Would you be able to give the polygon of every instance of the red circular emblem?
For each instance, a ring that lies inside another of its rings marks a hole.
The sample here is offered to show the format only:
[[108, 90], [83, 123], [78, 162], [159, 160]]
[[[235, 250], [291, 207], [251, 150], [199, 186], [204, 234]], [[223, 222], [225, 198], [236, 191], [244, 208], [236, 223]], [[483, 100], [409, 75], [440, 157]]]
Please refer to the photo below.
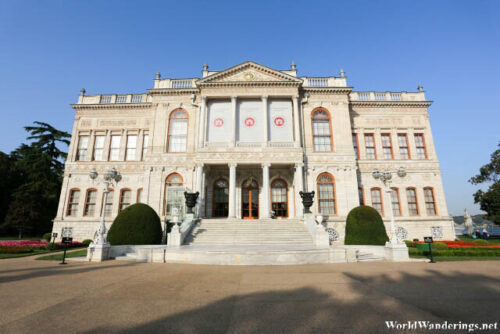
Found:
[[274, 124], [279, 127], [283, 126], [285, 122], [284, 118], [280, 117], [276, 117], [274, 120]]
[[249, 117], [244, 120], [244, 124], [248, 127], [250, 127], [254, 126], [255, 122], [255, 119], [251, 117]]
[[214, 121], [214, 126], [218, 128], [222, 127], [224, 124], [224, 120], [221, 118], [216, 118]]

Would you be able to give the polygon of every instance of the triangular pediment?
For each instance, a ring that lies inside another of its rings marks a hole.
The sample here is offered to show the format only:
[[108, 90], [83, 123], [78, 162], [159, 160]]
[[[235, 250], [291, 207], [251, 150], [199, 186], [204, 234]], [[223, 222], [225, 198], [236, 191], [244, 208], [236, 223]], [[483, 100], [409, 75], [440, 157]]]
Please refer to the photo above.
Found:
[[248, 60], [247, 62], [240, 64], [220, 72], [215, 73], [200, 80], [197, 84], [222, 83], [242, 83], [246, 82], [249, 83], [264, 82], [268, 83], [275, 82], [301, 83], [302, 80], [287, 74]]

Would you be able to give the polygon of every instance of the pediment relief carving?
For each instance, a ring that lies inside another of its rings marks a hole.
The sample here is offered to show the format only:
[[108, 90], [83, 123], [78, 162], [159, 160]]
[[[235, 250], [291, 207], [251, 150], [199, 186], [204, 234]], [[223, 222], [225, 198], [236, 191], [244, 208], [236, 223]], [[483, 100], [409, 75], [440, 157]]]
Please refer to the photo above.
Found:
[[199, 81], [199, 84], [224, 83], [237, 82], [242, 83], [249, 82], [247, 83], [260, 82], [278, 82], [299, 83], [303, 82], [300, 79], [253, 62], [247, 62], [209, 76]]

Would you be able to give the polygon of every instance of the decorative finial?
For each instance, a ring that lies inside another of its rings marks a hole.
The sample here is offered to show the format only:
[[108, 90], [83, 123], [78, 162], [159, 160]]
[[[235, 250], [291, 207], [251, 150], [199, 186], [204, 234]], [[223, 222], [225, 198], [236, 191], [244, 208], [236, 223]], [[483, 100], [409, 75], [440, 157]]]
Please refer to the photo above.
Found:
[[157, 72], [156, 75], [156, 79], [159, 80], [161, 79], [161, 75], [160, 72]]
[[340, 77], [344, 78], [345, 77], [345, 73], [343, 69], [340, 69]]
[[203, 71], [208, 71], [209, 66], [208, 65], [207, 63], [204, 63], [203, 67]]
[[86, 92], [86, 91], [83, 87], [81, 90], [81, 96], [84, 96]]
[[291, 66], [291, 70], [296, 70], [296, 65], [294, 61], [292, 61]]
[[418, 90], [419, 92], [423, 92], [423, 87], [420, 83], [418, 86]]

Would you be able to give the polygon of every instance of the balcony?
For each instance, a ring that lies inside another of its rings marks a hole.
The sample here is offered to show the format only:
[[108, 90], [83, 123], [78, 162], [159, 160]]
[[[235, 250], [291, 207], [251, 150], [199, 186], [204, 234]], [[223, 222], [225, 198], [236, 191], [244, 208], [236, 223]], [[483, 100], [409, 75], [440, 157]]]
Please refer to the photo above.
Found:
[[426, 101], [424, 92], [351, 92], [350, 97], [352, 101], [380, 101], [378, 102], [391, 101], [393, 102], [398, 101]]

